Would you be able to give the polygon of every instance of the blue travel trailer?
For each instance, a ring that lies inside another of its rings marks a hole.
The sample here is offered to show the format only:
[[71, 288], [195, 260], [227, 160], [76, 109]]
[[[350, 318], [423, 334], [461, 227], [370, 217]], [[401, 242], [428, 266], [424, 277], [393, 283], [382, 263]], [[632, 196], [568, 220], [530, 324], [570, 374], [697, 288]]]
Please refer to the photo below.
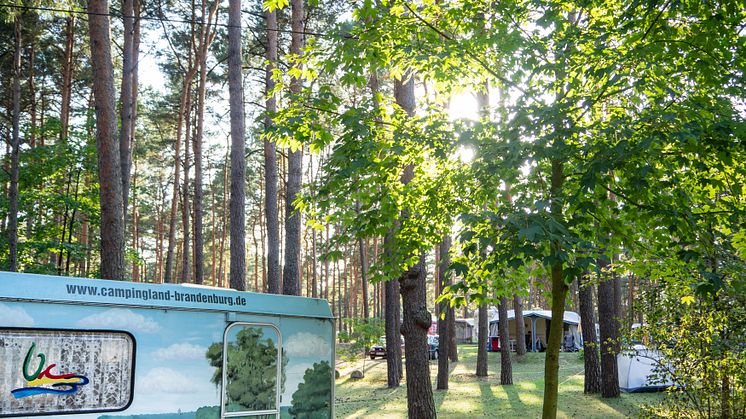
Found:
[[0, 272], [0, 417], [19, 417], [68, 415], [73, 418], [190, 419], [254, 418], [329, 418], [334, 416], [334, 319], [326, 300], [244, 292], [201, 286], [148, 284]]

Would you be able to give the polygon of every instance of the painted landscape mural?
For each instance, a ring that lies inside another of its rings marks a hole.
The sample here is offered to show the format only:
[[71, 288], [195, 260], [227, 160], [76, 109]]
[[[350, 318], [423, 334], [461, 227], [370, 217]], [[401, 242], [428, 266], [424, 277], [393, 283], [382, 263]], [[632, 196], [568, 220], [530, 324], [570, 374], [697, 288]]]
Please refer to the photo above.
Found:
[[[182, 418], [218, 418], [220, 414], [220, 395], [223, 372], [226, 377], [227, 412], [279, 410], [281, 417], [326, 418], [331, 417], [332, 349], [332, 323], [326, 320], [275, 317], [240, 314], [234, 323], [227, 322], [224, 313], [172, 310], [0, 302], [0, 347], [4, 352], [0, 362], [0, 415], [12, 411], [11, 403], [39, 404], [39, 397], [52, 398], [78, 412], [87, 390], [94, 391], [101, 385], [96, 380], [94, 361], [80, 354], [101, 350], [98, 335], [84, 339], [74, 334], [58, 341], [48, 340], [42, 345], [31, 340], [21, 341], [8, 334], [8, 329], [36, 332], [43, 329], [77, 329], [126, 332], [132, 336], [136, 354], [132, 368], [134, 382], [131, 405], [123, 412], [73, 414], [66, 417], [159, 419]], [[35, 395], [16, 399], [11, 394], [16, 389], [34, 387], [45, 374], [66, 386], [53, 387], [69, 393]], [[223, 341], [226, 328], [228, 345], [227, 368], [223, 371]], [[22, 373], [30, 371], [32, 380], [24, 381]], [[54, 349], [66, 345], [76, 350]], [[82, 386], [82, 375], [91, 381]]]

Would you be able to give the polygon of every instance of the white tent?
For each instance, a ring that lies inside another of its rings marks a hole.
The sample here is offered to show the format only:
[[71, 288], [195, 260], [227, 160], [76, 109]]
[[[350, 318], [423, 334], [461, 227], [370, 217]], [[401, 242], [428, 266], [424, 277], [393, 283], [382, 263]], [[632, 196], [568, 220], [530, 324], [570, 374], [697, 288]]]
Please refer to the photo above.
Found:
[[673, 381], [662, 371], [658, 371], [659, 367], [664, 366], [666, 362], [662, 361], [662, 357], [657, 351], [650, 349], [643, 345], [634, 345], [631, 349], [623, 352], [617, 355], [619, 385], [621, 390], [627, 392], [635, 392], [658, 391], [674, 385]]

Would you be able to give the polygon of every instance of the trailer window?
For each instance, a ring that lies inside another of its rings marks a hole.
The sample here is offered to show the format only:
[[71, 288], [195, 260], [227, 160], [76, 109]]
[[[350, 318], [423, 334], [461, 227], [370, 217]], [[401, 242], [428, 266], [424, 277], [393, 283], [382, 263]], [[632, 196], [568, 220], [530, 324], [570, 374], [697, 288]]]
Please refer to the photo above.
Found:
[[126, 409], [132, 400], [135, 357], [135, 340], [129, 333], [114, 331], [89, 331], [0, 328], [0, 417], [15, 416], [50, 415], [120, 411]]
[[279, 332], [274, 326], [263, 324], [233, 323], [225, 330], [224, 347], [228, 349], [223, 352], [222, 378], [223, 386], [223, 417], [276, 417], [279, 413], [279, 385], [281, 370], [281, 340]]

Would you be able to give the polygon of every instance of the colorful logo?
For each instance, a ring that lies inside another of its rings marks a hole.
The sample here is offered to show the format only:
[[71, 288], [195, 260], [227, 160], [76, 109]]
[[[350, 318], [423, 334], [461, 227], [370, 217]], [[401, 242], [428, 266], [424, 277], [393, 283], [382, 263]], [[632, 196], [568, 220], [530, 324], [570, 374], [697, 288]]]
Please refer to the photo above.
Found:
[[50, 371], [58, 364], [51, 364], [45, 368], [46, 358], [42, 352], [37, 355], [40, 359], [38, 367], [34, 373], [29, 373], [29, 367], [34, 357], [35, 345], [33, 342], [26, 355], [23, 365], [22, 372], [27, 383], [26, 387], [18, 388], [11, 391], [12, 395], [17, 399], [42, 394], [73, 394], [77, 392], [80, 386], [88, 384], [89, 380], [86, 376], [73, 374], [55, 374]]

